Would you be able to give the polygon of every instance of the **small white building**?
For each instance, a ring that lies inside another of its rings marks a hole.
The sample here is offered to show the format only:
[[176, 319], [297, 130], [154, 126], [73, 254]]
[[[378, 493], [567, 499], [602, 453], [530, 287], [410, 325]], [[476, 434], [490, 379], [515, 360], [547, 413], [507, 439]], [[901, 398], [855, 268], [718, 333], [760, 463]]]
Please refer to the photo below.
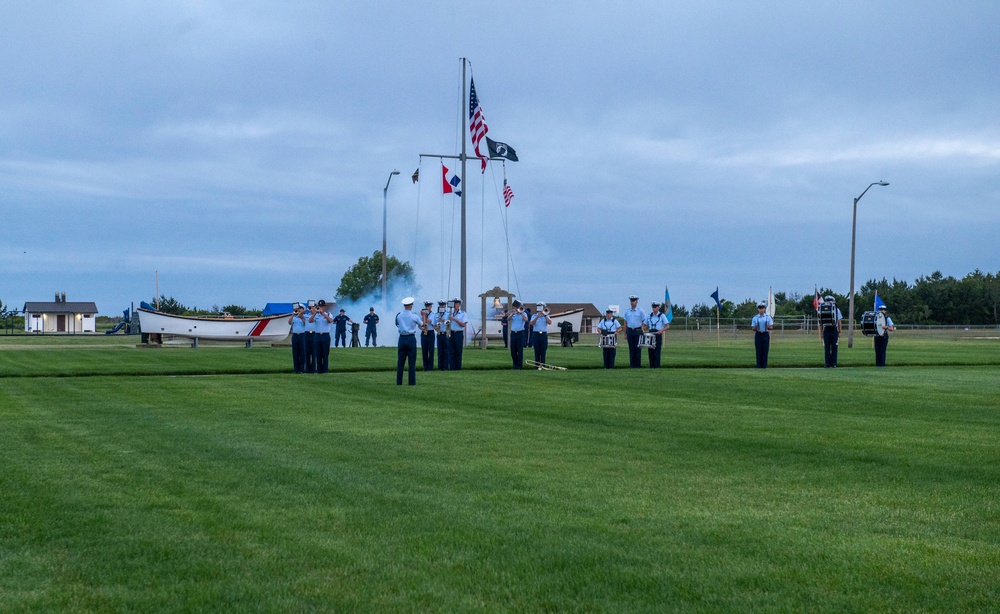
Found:
[[55, 302], [26, 302], [23, 309], [26, 332], [47, 333], [96, 333], [96, 316], [98, 312], [95, 302], [67, 302], [65, 293], [56, 293]]

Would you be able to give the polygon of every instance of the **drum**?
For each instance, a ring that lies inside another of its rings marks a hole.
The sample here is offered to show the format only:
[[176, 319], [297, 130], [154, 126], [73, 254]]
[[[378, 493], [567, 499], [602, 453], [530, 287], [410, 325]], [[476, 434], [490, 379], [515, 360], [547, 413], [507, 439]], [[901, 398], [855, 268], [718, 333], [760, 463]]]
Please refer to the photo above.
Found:
[[655, 335], [652, 333], [643, 333], [639, 339], [638, 347], [651, 348], [655, 348], [656, 343], [655, 340]]
[[886, 316], [881, 311], [876, 314], [875, 321], [875, 331], [877, 336], [881, 337], [886, 334]]
[[600, 336], [599, 345], [600, 348], [616, 348], [617, 342], [617, 336], [614, 334], [603, 334]]
[[884, 315], [882, 318], [882, 323], [883, 333], [879, 333], [876, 321], [878, 316], [883, 315], [872, 311], [863, 312], [861, 319], [861, 327], [862, 333], [866, 336], [872, 336], [884, 334]]

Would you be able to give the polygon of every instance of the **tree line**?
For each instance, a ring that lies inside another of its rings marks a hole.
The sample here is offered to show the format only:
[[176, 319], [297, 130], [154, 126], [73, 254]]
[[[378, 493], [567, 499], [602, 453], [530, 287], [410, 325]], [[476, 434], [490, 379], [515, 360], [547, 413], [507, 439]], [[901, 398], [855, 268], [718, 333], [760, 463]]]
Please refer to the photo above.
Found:
[[[872, 279], [862, 285], [855, 297], [855, 322], [864, 312], [873, 310], [875, 292], [886, 303], [890, 315], [896, 323], [920, 325], [1000, 325], [1000, 273], [984, 273], [978, 269], [960, 279], [936, 271], [928, 276], [921, 276], [911, 284], [902, 280]], [[775, 292], [775, 316], [814, 316], [814, 292], [806, 294]], [[721, 318], [751, 319], [757, 312], [756, 301], [748, 298], [739, 304], [722, 299]], [[715, 318], [716, 304], [712, 303], [696, 303], [689, 311], [683, 306], [674, 306], [674, 317]], [[819, 288], [820, 297], [833, 295], [846, 319], [848, 316], [849, 295], [837, 293], [828, 288]]]

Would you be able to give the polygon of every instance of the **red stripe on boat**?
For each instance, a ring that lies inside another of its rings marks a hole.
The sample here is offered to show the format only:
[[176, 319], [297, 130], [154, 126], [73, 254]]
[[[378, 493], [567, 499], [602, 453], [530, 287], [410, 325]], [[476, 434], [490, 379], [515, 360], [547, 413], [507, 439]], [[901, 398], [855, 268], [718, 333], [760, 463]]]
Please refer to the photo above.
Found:
[[263, 320], [258, 322], [248, 336], [253, 337], [260, 336], [263, 332], [267, 325], [269, 321], [267, 320]]

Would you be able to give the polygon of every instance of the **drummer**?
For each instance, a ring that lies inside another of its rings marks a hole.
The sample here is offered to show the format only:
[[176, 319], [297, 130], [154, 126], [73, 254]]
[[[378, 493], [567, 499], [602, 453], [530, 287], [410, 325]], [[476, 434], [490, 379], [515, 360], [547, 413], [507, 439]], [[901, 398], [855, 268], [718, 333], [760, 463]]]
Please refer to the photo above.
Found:
[[612, 344], [603, 345], [603, 356], [604, 368], [608, 369], [612, 369], [615, 365], [617, 338], [618, 332], [622, 326], [614, 316], [614, 311], [610, 308], [606, 310], [605, 318], [600, 321], [598, 325], [599, 332], [602, 338], [606, 336], [612, 336], [614, 343]]
[[773, 330], [773, 320], [771, 316], [766, 313], [767, 304], [763, 302], [757, 303], [758, 313], [752, 318], [751, 325], [754, 331], [754, 341], [756, 356], [756, 367], [766, 369], [768, 359], [770, 339], [769, 331]]
[[660, 368], [662, 347], [663, 343], [663, 333], [669, 326], [666, 315], [660, 312], [661, 303], [657, 302], [651, 304], [652, 312], [644, 319], [642, 329], [644, 333], [651, 333], [654, 335], [653, 342], [653, 347], [648, 348], [648, 353], [650, 368]]
[[876, 367], [886, 367], [886, 353], [889, 336], [889, 332], [895, 330], [893, 321], [887, 314], [887, 308], [885, 304], [881, 304], [878, 309], [880, 315], [885, 316], [885, 321], [883, 333], [874, 337], [875, 363]]

